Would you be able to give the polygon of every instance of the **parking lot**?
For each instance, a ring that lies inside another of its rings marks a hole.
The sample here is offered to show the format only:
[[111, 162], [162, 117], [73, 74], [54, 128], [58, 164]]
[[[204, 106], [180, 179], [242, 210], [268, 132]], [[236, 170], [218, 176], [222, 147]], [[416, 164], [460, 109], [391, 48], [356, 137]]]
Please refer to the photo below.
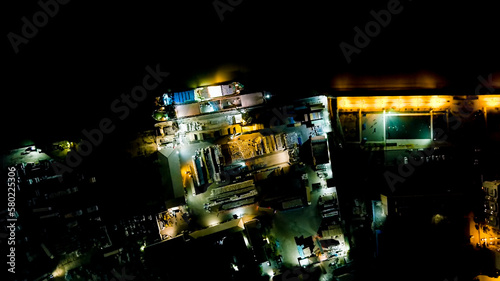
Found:
[[164, 212], [158, 214], [156, 218], [160, 236], [162, 240], [171, 238], [175, 237], [181, 233], [188, 228], [189, 219], [189, 215], [187, 210], [184, 205], [179, 207], [171, 208]]

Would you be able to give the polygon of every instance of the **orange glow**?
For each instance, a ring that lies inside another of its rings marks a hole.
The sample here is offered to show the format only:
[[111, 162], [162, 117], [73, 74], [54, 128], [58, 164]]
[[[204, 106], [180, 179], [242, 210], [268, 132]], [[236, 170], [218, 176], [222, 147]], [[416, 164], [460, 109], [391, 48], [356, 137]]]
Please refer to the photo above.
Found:
[[210, 70], [209, 72], [198, 75], [188, 82], [188, 86], [191, 88], [197, 88], [203, 86], [212, 85], [231, 81], [235, 79], [238, 73], [242, 73], [247, 72], [246, 68], [242, 66], [234, 64], [226, 64], [216, 68], [215, 70]]
[[419, 73], [388, 75], [374, 75], [356, 76], [349, 74], [338, 75], [332, 79], [332, 88], [343, 91], [349, 90], [360, 89], [389, 90], [414, 89], [434, 89], [441, 88], [446, 85], [446, 81], [441, 77], [433, 73], [427, 72], [417, 72]]
[[500, 104], [500, 97], [487, 97], [485, 98], [484, 99], [485, 105], [488, 107], [498, 107]]
[[413, 98], [411, 101], [411, 105], [412, 107], [416, 107], [418, 108], [422, 106], [423, 102], [424, 101], [420, 98]]
[[432, 108], [439, 108], [443, 106], [446, 102], [446, 100], [442, 98], [436, 97], [435, 96], [431, 98], [430, 103]]
[[243, 133], [256, 131], [264, 128], [263, 124], [251, 124], [253, 125], [242, 126], [241, 128], [241, 132]]
[[[432, 109], [443, 109], [449, 107], [453, 98], [452, 96], [402, 96], [398, 97], [386, 96], [371, 96], [367, 97], [338, 97], [338, 107], [340, 110], [347, 109], [355, 109], [379, 111], [391, 108], [395, 110], [403, 110], [407, 109], [412, 110], [428, 111]], [[499, 98], [494, 100], [500, 105], [500, 95]]]
[[349, 108], [353, 107], [349, 101], [349, 99], [347, 98], [342, 98], [344, 99], [340, 99], [339, 102], [340, 107], [345, 108]]
[[400, 98], [395, 102], [392, 103], [396, 106], [395, 107], [399, 109], [399, 108], [403, 108], [405, 105], [404, 100]]
[[185, 165], [185, 166], [181, 168], [181, 175], [183, 179], [183, 187], [186, 188], [187, 186], [188, 181], [189, 183], [189, 179], [191, 176], [191, 167], [189, 165]]
[[377, 107], [382, 109], [386, 107], [387, 101], [387, 99], [385, 98], [379, 98], [375, 100], [376, 107]]
[[478, 275], [477, 277], [478, 279], [476, 280], [481, 281], [496, 281], [500, 280], [499, 278], [488, 277], [487, 275]]

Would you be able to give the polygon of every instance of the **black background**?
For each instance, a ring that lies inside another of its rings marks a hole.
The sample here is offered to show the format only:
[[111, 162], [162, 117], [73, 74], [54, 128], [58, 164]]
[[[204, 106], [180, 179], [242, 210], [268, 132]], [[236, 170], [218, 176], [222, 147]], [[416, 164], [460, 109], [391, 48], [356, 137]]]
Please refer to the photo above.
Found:
[[[476, 1], [465, 4], [457, 1], [400, 1], [404, 11], [393, 16], [390, 23], [348, 64], [339, 47], [340, 42], [353, 43], [355, 25], [362, 28], [373, 19], [369, 11], [386, 9], [388, 1], [280, 1], [244, 0], [220, 20], [212, 1], [72, 1], [60, 7], [58, 14], [31, 39], [15, 54], [7, 36], [10, 31], [21, 35], [22, 17], [30, 19], [40, 8], [36, 0], [5, 2], [2, 11], [4, 41], [2, 115], [2, 149], [17, 148], [25, 138], [33, 141], [60, 140], [70, 137], [80, 138], [82, 129], [95, 129], [103, 118], [113, 118], [117, 128], [101, 147], [89, 157], [100, 160], [114, 153], [109, 150], [125, 136], [153, 128], [154, 121], [151, 117], [154, 98], [169, 90], [187, 90], [213, 76], [221, 69], [232, 70], [229, 79], [242, 82], [248, 89], [269, 90], [280, 99], [288, 99], [314, 91], [322, 92], [330, 89], [333, 76], [344, 73], [392, 75], [428, 71], [446, 78], [449, 88], [472, 94], [478, 82], [477, 77], [500, 71], [498, 42], [499, 26], [498, 11], [491, 1]], [[101, 173], [110, 175], [102, 185], [108, 187], [110, 205], [121, 203], [117, 209], [121, 212], [150, 199], [151, 191], [116, 192], [127, 186], [148, 186], [142, 179], [156, 180], [154, 170], [140, 163], [125, 170], [116, 163], [122, 162], [120, 158], [112, 158], [116, 161], [101, 161]], [[163, 83], [123, 121], [119, 121], [109, 107], [113, 101], [142, 83], [146, 65], [157, 66], [170, 74]], [[428, 257], [437, 260], [442, 256], [430, 251], [417, 255], [410, 272], [417, 271]], [[403, 257], [394, 255], [394, 259], [405, 263], [424, 242], [419, 242]], [[139, 165], [143, 177], [131, 177], [132, 170]], [[349, 155], [353, 166], [360, 165], [357, 157]], [[394, 248], [399, 250], [399, 244], [394, 242]], [[387, 267], [400, 264], [387, 263]], [[353, 177], [344, 177], [350, 182]], [[455, 253], [449, 251], [447, 257]]]
[[170, 89], [185, 90], [205, 81], [203, 77], [214, 77], [220, 67], [229, 65], [233, 75], [228, 78], [246, 83], [248, 88], [272, 90], [283, 99], [311, 91], [324, 91], [330, 89], [332, 77], [340, 73], [367, 74], [388, 74], [413, 73], [423, 70], [433, 72], [445, 78], [451, 87], [473, 91], [478, 82], [476, 77], [498, 71], [498, 15], [492, 1], [463, 4], [459, 2], [401, 1], [402, 13], [392, 16], [391, 22], [358, 54], [352, 55], [352, 62], [348, 64], [339, 47], [340, 42], [353, 43], [355, 25], [362, 28], [373, 19], [369, 12], [387, 8], [388, 1], [313, 1], [301, 2], [279, 1], [243, 1], [232, 10], [224, 13], [224, 21], [220, 20], [212, 1], [139, 1], [128, 2], [74, 1], [60, 6], [59, 12], [27, 43], [19, 46], [19, 53], [15, 54], [7, 36], [9, 32], [21, 34], [23, 16], [31, 19], [40, 8], [36, 1], [8, 2], [3, 10], [4, 26], [5, 67], [2, 121], [9, 146], [16, 147], [23, 138], [35, 139], [52, 135], [56, 139], [70, 135], [79, 135], [83, 128], [95, 128], [100, 120], [113, 114], [110, 110], [111, 102], [140, 83], [145, 73], [144, 66], [160, 64], [162, 70], [172, 73], [120, 126], [115, 134], [129, 130], [123, 128], [151, 129], [152, 121], [153, 98]]

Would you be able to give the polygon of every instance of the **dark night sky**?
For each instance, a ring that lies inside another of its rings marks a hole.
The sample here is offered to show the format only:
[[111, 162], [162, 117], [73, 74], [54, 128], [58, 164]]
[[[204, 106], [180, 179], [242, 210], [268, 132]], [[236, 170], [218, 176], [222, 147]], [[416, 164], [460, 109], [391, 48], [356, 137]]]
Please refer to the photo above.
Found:
[[[30, 19], [40, 8], [36, 1], [22, 1], [23, 5], [10, 3], [2, 10], [5, 19], [4, 42], [6, 49], [6, 69], [2, 127], [13, 135], [14, 141], [27, 137], [78, 135], [82, 128], [93, 128], [101, 118], [111, 114], [109, 107], [112, 101], [141, 82], [145, 73], [144, 66], [160, 64], [162, 70], [172, 73], [149, 97], [157, 96], [168, 89], [181, 90], [191, 88], [189, 81], [215, 73], [217, 66], [231, 64], [240, 70], [233, 79], [246, 81], [248, 87], [259, 89], [282, 89], [281, 96], [299, 94], [303, 91], [328, 89], [332, 78], [336, 73], [391, 74], [428, 70], [445, 77], [453, 86], [473, 89], [477, 82], [477, 76], [499, 71], [498, 33], [499, 25], [497, 10], [489, 3], [476, 2], [465, 5], [459, 2], [437, 3], [421, 1], [401, 1], [403, 12], [392, 16], [391, 21], [360, 53], [352, 56], [353, 61], [348, 65], [339, 47], [341, 41], [353, 44], [354, 26], [363, 28], [372, 18], [369, 11], [386, 9], [388, 1], [333, 1], [327, 5], [322, 1], [244, 1], [231, 12], [226, 12], [221, 23], [211, 1], [121, 1], [114, 4], [97, 1], [73, 1], [61, 6], [58, 13], [26, 44], [21, 44], [19, 53], [15, 55], [7, 36], [10, 31], [20, 35], [23, 15]], [[153, 123], [151, 117], [152, 103], [148, 99], [133, 112], [123, 125], [145, 129]]]

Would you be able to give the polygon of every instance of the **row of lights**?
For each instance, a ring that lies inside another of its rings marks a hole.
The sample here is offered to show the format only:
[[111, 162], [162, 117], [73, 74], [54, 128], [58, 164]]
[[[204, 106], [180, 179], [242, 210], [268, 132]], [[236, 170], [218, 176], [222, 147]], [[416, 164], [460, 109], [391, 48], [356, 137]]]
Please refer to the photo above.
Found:
[[[364, 109], [388, 109], [390, 108], [399, 109], [407, 107], [412, 108], [440, 108], [447, 105], [452, 100], [452, 96], [410, 96], [406, 97], [338, 97], [338, 107], [341, 109], [353, 109], [357, 108]], [[480, 104], [485, 107], [500, 107], [500, 95], [490, 95], [488, 96], [480, 96], [479, 99]]]
[[485, 97], [484, 100], [486, 106], [489, 107], [499, 107], [500, 105], [500, 97]]
[[351, 98], [347, 97], [339, 98], [338, 103], [339, 108], [343, 109], [354, 108], [362, 108], [360, 109], [374, 108], [378, 109], [393, 108], [398, 109], [407, 107], [416, 108], [426, 107], [435, 108], [439, 108], [443, 106], [448, 102], [448, 98], [434, 96], [429, 98], [427, 97], [404, 97], [394, 98], [390, 97], [370, 98], [363, 99], [359, 98]]

